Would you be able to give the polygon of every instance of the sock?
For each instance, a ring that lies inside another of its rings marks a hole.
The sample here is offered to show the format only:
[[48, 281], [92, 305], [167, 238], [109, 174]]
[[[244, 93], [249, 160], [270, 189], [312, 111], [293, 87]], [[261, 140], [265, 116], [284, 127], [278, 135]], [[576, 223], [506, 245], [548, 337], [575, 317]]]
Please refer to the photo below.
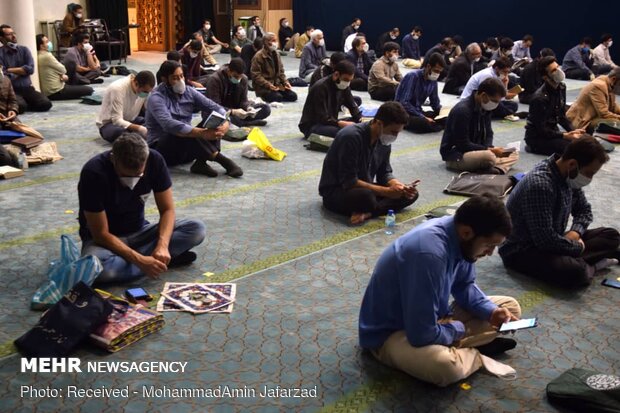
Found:
[[610, 258], [605, 258], [601, 260], [594, 264], [594, 267], [595, 271], [599, 271], [618, 264], [619, 263], [618, 259]]
[[243, 175], [242, 169], [234, 162], [230, 159], [224, 156], [220, 153], [213, 159], [226, 169], [228, 175], [232, 177], [239, 177]]
[[209, 177], [215, 177], [219, 174], [212, 167], [208, 165], [206, 161], [197, 159], [194, 163], [190, 168], [190, 172], [197, 174], [200, 174], [205, 175]]

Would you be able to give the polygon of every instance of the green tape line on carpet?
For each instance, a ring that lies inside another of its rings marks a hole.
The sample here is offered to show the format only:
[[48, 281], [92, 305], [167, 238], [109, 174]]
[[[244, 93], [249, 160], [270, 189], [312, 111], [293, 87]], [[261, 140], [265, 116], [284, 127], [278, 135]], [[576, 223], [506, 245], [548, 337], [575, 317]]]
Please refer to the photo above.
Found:
[[26, 181], [11, 183], [4, 185], [0, 186], [0, 192], [5, 191], [21, 188], [29, 186], [45, 184], [79, 177], [80, 173], [66, 173], [61, 175], [53, 176], [46, 176]]

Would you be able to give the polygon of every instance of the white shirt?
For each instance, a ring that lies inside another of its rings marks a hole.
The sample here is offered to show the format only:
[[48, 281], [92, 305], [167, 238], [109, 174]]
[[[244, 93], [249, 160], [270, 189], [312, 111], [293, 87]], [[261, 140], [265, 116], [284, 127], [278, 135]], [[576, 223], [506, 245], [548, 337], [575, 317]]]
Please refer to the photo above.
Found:
[[489, 67], [478, 72], [473, 75], [468, 81], [460, 97], [461, 99], [465, 99], [469, 97], [473, 93], [478, 90], [481, 83], [485, 80], [492, 77], [499, 78], [493, 68]]
[[96, 122], [98, 128], [110, 123], [125, 129], [131, 125], [131, 121], [135, 119], [139, 114], [147, 98], [141, 98], [132, 90], [131, 83], [134, 78], [133, 74], [112, 83], [105, 91], [100, 110], [97, 115]]
[[352, 43], [354, 39], [358, 36], [358, 33], [353, 33], [346, 38], [344, 46], [344, 52], [346, 53], [352, 49]]
[[592, 52], [594, 60], [594, 64], [599, 65], [606, 65], [604, 64], [611, 65], [613, 69], [618, 66], [612, 61], [610, 55], [609, 48], [602, 43], [595, 47]]

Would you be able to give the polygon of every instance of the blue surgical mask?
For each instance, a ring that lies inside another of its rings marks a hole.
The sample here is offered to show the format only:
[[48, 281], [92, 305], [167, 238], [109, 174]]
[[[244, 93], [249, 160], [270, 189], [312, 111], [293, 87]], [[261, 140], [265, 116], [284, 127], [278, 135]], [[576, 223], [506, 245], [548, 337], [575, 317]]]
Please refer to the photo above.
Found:
[[50, 41], [49, 41], [47, 46], [47, 50], [50, 52], [54, 51], [53, 50], [53, 43]]
[[587, 53], [591, 50], [590, 49], [589, 47], [585, 47], [583, 48], [582, 49], [583, 53]]
[[140, 91], [142, 92], [138, 92], [137, 94], [139, 98], [147, 98], [149, 94], [149, 92], [148, 92]]
[[236, 85], [240, 83], [241, 81], [241, 79], [237, 79], [237, 78], [231, 76], [230, 79], [230, 81], [231, 83]]

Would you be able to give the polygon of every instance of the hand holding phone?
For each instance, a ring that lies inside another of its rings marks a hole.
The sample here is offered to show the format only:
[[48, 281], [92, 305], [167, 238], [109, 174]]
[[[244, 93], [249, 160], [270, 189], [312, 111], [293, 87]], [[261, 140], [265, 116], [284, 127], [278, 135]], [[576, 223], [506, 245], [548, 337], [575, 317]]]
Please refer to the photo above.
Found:
[[538, 325], [537, 318], [530, 318], [528, 319], [523, 319], [515, 321], [506, 322], [501, 325], [498, 331], [501, 332], [507, 332], [537, 327]]

